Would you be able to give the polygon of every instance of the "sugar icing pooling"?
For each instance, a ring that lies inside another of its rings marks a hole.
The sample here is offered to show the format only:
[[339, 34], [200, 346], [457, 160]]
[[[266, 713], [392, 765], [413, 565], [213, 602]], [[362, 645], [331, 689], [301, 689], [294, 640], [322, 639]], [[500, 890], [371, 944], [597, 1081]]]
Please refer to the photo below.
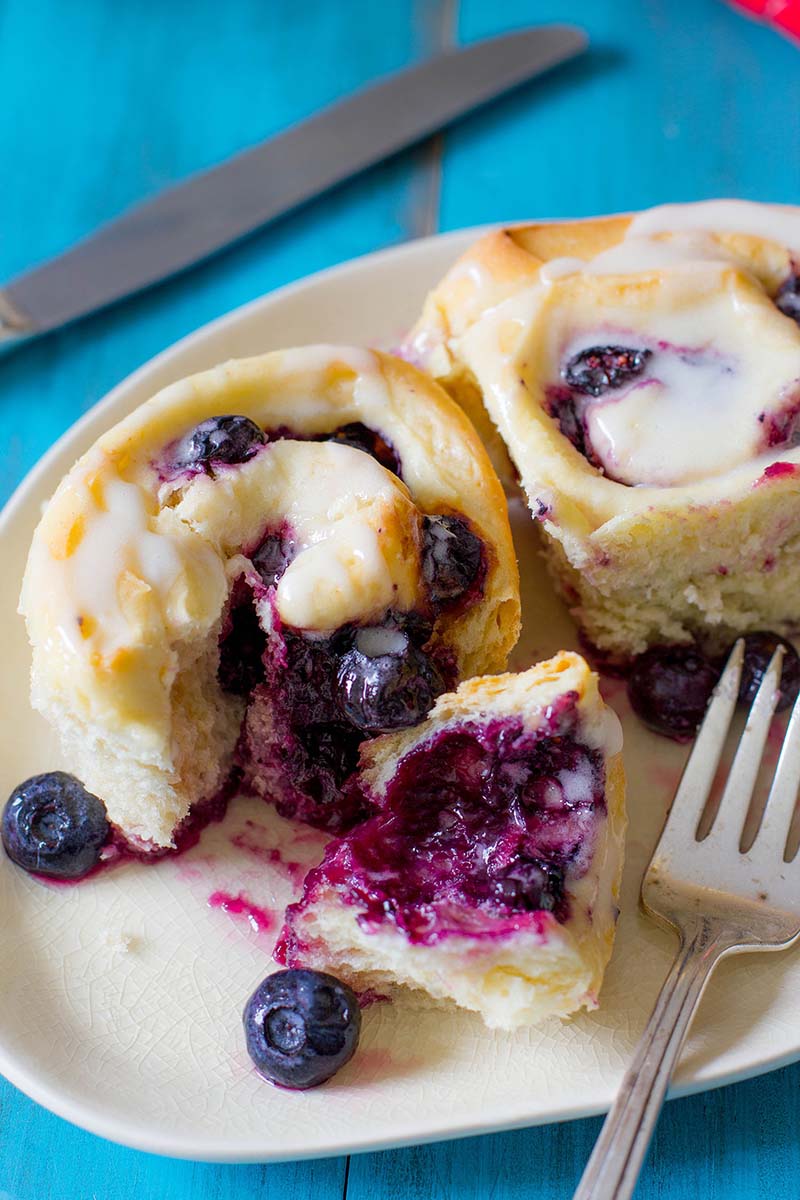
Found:
[[[677, 287], [667, 279], [663, 291], [677, 302], [631, 329], [613, 295], [604, 307], [603, 328], [574, 334], [562, 354], [560, 373], [573, 395], [550, 389], [550, 408], [574, 445], [610, 477], [622, 483], [677, 486], [721, 474], [774, 449], [793, 448], [798, 444], [797, 412], [800, 407], [800, 338], [778, 329], [773, 347], [748, 328], [750, 312], [768, 302], [756, 281], [729, 295], [721, 274], [732, 269], [750, 271], [743, 256], [714, 236], [723, 232], [771, 239], [800, 257], [800, 220], [795, 210], [735, 201], [719, 201], [691, 205], [666, 206], [635, 215], [623, 240], [590, 260], [556, 259], [544, 264], [539, 275], [546, 287], [578, 273], [588, 277], [639, 275], [655, 271], [684, 277]], [[598, 389], [575, 386], [570, 366], [589, 346], [608, 351], [610, 330], [630, 356], [647, 355], [647, 363], [630, 378]], [[773, 298], [779, 310], [796, 322], [800, 313], [797, 276], [792, 268]]]
[[[583, 332], [568, 343], [561, 354], [560, 381], [546, 391], [548, 406], [564, 432], [582, 453], [618, 483], [680, 486], [727, 472], [769, 451], [798, 445], [798, 411], [800, 407], [800, 336], [792, 335], [793, 345], [782, 347], [776, 358], [764, 359], [755, 349], [742, 346], [735, 324], [722, 313], [728, 302], [714, 298], [690, 306], [682, 314], [653, 315], [649, 325], [662, 333], [660, 338], [615, 323], [623, 314], [610, 311], [605, 329]], [[608, 338], [609, 326], [613, 329], [614, 344], [597, 342], [600, 335]]]
[[212, 479], [203, 474], [172, 484], [171, 503], [174, 517], [191, 525], [200, 521], [216, 542], [215, 549], [227, 559], [254, 543], [263, 546], [262, 527], [285, 525], [292, 533], [291, 554], [278, 584], [276, 607], [281, 619], [294, 626], [322, 633], [332, 631], [347, 621], [383, 611], [390, 606], [412, 608], [420, 571], [420, 516], [403, 483], [366, 453], [343, 442], [311, 442], [286, 438], [267, 445], [260, 454]]
[[[452, 346], [478, 365], [488, 351], [497, 364], [490, 372], [478, 366], [482, 385], [512, 424], [526, 405], [520, 389], [539, 395], [564, 434], [590, 462], [617, 483], [663, 488], [678, 487], [726, 476], [761, 459], [766, 467], [777, 452], [797, 449], [800, 402], [800, 295], [796, 264], [800, 259], [800, 220], [796, 209], [726, 201], [665, 207], [634, 216], [621, 240], [590, 258], [551, 258], [538, 268], [538, 282], [481, 311], [480, 291], [490, 287], [478, 268], [465, 270], [477, 294], [469, 303], [479, 319]], [[608, 378], [606, 387], [583, 386], [572, 367], [589, 349], [609, 358], [614, 352], [647, 361], [625, 379]], [[772, 239], [766, 247], [752, 249], [752, 237]], [[528, 330], [526, 346], [521, 351], [519, 329]]]
[[[483, 725], [467, 722], [446, 728], [408, 754], [401, 762], [381, 802], [381, 811], [339, 843], [332, 843], [321, 866], [309, 874], [304, 904], [313, 902], [316, 888], [332, 884], [358, 912], [358, 921], [369, 931], [388, 923], [402, 931], [412, 943], [430, 944], [452, 933], [501, 934], [509, 932], [515, 919], [547, 914], [559, 922], [569, 919], [569, 884], [583, 875], [591, 861], [598, 820], [605, 818], [603, 755], [575, 739], [573, 697], [563, 696], [539, 732], [526, 731], [518, 719], [495, 720]], [[298, 948], [291, 944], [291, 934], [281, 953], [291, 961]]]

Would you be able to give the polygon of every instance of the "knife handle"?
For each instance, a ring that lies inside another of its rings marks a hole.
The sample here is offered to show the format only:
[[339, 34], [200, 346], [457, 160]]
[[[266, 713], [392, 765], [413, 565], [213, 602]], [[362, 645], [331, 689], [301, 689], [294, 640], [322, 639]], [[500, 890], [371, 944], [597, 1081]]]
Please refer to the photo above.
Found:
[[36, 331], [33, 321], [23, 313], [15, 306], [6, 292], [0, 289], [0, 354], [33, 336]]

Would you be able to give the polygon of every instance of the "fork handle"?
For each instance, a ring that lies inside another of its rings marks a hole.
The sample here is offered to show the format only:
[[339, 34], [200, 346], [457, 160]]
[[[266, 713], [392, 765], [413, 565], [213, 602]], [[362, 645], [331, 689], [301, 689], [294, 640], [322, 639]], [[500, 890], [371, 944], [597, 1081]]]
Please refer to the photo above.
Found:
[[632, 1194], [689, 1026], [711, 972], [731, 944], [711, 921], [701, 917], [696, 927], [685, 936], [660, 993], [614, 1104], [608, 1115], [574, 1196], [574, 1200], [627, 1200]]

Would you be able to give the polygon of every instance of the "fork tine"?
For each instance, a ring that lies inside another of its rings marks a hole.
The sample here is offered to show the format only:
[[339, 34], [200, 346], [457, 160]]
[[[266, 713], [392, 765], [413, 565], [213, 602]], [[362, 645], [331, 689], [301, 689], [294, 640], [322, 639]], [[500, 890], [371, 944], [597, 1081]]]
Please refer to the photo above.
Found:
[[774, 777], [770, 790], [760, 828], [756, 836], [759, 852], [765, 850], [780, 861], [783, 857], [800, 787], [800, 695], [794, 704], [786, 731]]
[[737, 702], [744, 656], [744, 641], [739, 639], [731, 652], [724, 670], [715, 688], [676, 792], [659, 844], [659, 849], [666, 838], [675, 839], [687, 846], [694, 841], [699, 822], [707, 801]]
[[722, 841], [738, 851], [771, 723], [778, 700], [784, 649], [780, 644], [771, 659], [750, 709], [743, 734], [740, 740], [709, 836]]

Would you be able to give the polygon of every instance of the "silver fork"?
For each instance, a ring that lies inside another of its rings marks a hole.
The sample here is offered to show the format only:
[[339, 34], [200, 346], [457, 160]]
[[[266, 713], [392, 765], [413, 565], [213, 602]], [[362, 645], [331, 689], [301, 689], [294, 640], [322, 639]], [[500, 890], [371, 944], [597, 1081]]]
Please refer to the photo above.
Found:
[[623, 1200], [631, 1196], [689, 1026], [712, 971], [722, 958], [739, 952], [786, 949], [800, 937], [800, 853], [786, 862], [786, 848], [800, 784], [800, 697], [793, 707], [760, 826], [748, 850], [740, 848], [768, 733], [778, 698], [784, 648], [776, 650], [754, 700], [715, 816], [707, 815], [701, 841], [697, 835], [735, 708], [743, 664], [744, 644], [737, 641], [711, 700], [682, 777], [660, 839], [643, 880], [641, 896], [646, 913], [679, 934], [681, 945], [575, 1194], [575, 1200]]

